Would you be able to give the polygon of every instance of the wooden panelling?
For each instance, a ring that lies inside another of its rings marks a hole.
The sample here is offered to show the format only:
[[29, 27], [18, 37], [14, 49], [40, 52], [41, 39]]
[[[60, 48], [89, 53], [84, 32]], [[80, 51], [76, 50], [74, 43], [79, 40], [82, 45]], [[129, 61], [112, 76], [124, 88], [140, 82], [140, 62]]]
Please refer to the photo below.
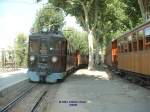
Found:
[[129, 71], [143, 74], [148, 75], [150, 75], [150, 51], [146, 50], [148, 51], [143, 51], [128, 53], [124, 53], [118, 54], [118, 68], [121, 69]]

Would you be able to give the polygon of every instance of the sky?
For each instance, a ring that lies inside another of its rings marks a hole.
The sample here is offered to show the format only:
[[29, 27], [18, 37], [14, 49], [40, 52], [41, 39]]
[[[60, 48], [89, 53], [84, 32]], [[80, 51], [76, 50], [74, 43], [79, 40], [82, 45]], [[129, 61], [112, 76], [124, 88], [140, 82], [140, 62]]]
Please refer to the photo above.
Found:
[[[13, 46], [14, 40], [17, 34], [20, 33], [24, 33], [27, 35], [29, 35], [29, 32], [33, 24], [35, 19], [36, 13], [40, 7], [41, 8], [43, 5], [43, 4], [47, 2], [47, 0], [43, 0], [43, 1], [39, 3], [35, 3], [36, 0], [0, 0], [0, 49], [2, 48], [6, 48], [9, 46]], [[80, 26], [77, 23], [76, 25], [76, 21], [75, 17], [73, 17], [69, 15], [65, 19], [66, 26], [69, 26], [74, 27], [81, 30]]]

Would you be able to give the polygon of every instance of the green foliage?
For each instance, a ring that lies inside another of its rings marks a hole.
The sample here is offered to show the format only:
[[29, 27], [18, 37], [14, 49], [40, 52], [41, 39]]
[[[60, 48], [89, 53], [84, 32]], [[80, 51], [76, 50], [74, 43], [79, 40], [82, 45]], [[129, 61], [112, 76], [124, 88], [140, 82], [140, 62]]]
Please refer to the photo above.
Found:
[[140, 10], [140, 7], [138, 3], [138, 0], [122, 0], [122, 1], [125, 5], [124, 9], [127, 16], [128, 16], [128, 20], [130, 25], [129, 28], [133, 28], [139, 24], [142, 23], [143, 20], [142, 17]]
[[[87, 31], [88, 31], [88, 28], [93, 30], [94, 36], [97, 42], [100, 43], [101, 46], [107, 46], [107, 45], [112, 39], [117, 37], [124, 32], [130, 30], [142, 22], [142, 17], [140, 11], [139, 5], [137, 0], [49, 0], [49, 2], [54, 4], [56, 6], [63, 8], [66, 12], [75, 16], [82, 27]], [[86, 21], [88, 21], [88, 24], [86, 24]]]
[[69, 28], [65, 28], [64, 32], [63, 30], [64, 34], [64, 35], [68, 42], [68, 48], [69, 52], [76, 52], [76, 50], [80, 50], [80, 53], [83, 54], [88, 54], [88, 46], [87, 33], [85, 32], [78, 31], [75, 29], [71, 27], [67, 27]]
[[33, 25], [35, 32], [40, 32], [43, 26], [45, 26], [51, 29], [52, 30], [57, 30], [61, 28], [62, 28], [62, 27], [64, 24], [64, 16], [65, 16], [64, 12], [60, 9], [56, 7], [54, 7], [54, 6], [50, 4], [46, 4], [44, 7], [37, 12], [36, 19], [34, 25]]
[[16, 38], [15, 41], [15, 45], [14, 43], [15, 47], [14, 45], [15, 51], [15, 53], [16, 57], [15, 55], [16, 60], [15, 58], [17, 66], [18, 67], [26, 67], [27, 65], [27, 50], [28, 52], [27, 45], [27, 35], [26, 37], [23, 33], [19, 33]]
[[125, 32], [132, 29], [134, 27], [141, 23], [142, 18], [141, 17], [140, 10], [138, 4], [139, 3], [135, 0], [106, 0], [106, 11], [102, 13], [102, 18], [100, 22], [97, 24], [99, 24], [97, 28], [96, 29], [97, 31], [96, 32], [98, 36], [100, 36], [99, 42], [100, 42], [102, 46], [107, 46], [107, 44], [113, 39], [111, 38], [116, 38], [124, 32]]
[[105, 0], [49, 0], [49, 2], [54, 4], [55, 6], [63, 8], [67, 13], [72, 15], [76, 17], [81, 26], [87, 31], [90, 29], [94, 28], [97, 24], [96, 24], [98, 20], [100, 20], [101, 11], [105, 11], [106, 10], [105, 5]]

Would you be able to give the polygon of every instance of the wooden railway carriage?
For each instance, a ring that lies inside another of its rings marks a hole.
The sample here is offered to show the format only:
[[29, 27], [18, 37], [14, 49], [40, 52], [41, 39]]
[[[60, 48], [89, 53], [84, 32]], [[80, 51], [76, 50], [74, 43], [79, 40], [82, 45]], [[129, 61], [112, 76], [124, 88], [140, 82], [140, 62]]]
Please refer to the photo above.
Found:
[[29, 36], [29, 48], [28, 69], [29, 67], [28, 74], [29, 78], [31, 81], [38, 82], [42, 81], [52, 83], [62, 79], [66, 74], [66, 68], [67, 50], [67, 42], [62, 33], [57, 31], [56, 32], [52, 31], [53, 32], [43, 33], [34, 33]]
[[[111, 59], [111, 63], [106, 63], [109, 65], [114, 67], [114, 65], [120, 70], [125, 72], [129, 74], [130, 73], [131, 73], [142, 78], [143, 80], [149, 82], [150, 74], [150, 20], [142, 25], [124, 34], [118, 38], [113, 41], [112, 40], [111, 46], [108, 47], [106, 51], [108, 53], [106, 56], [106, 60], [110, 59], [108, 56], [111, 55]], [[112, 52], [107, 51], [109, 50], [110, 48]], [[115, 59], [115, 64], [114, 62]], [[115, 57], [114, 55], [115, 53]], [[114, 47], [111, 47], [112, 46]]]

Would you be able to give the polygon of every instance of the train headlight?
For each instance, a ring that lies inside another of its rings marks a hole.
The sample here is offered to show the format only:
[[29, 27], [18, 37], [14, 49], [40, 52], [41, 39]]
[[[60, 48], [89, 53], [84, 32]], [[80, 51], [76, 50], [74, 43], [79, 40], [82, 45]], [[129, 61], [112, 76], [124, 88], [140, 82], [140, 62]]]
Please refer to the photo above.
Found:
[[51, 60], [54, 64], [55, 63], [58, 61], [58, 58], [55, 56], [53, 56]]
[[54, 49], [52, 48], [51, 46], [50, 51]]
[[43, 33], [48, 32], [48, 28], [44, 27], [42, 28], [42, 32], [45, 32]]
[[34, 61], [35, 60], [35, 56], [30, 56], [30, 61]]

